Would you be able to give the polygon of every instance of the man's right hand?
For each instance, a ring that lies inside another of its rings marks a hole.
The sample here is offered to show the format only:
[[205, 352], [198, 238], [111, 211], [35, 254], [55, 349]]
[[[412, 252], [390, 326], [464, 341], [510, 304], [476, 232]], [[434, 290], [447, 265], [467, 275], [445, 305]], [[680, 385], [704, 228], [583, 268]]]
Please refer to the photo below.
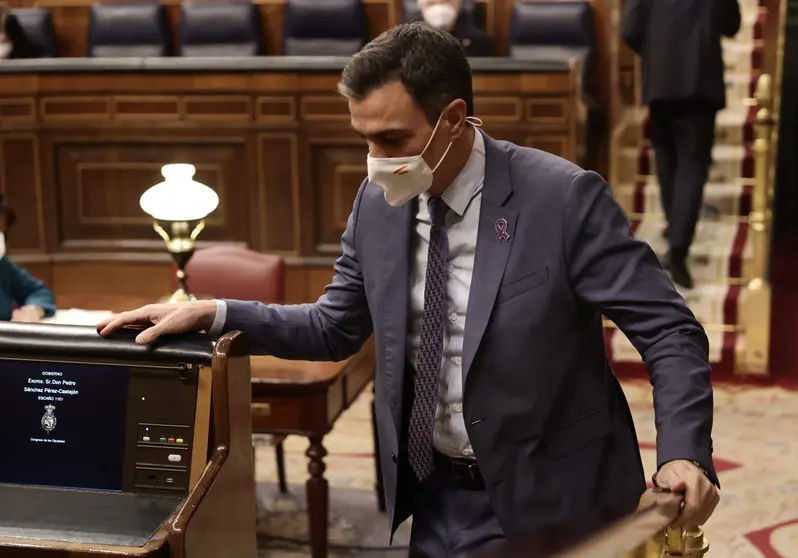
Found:
[[149, 326], [136, 337], [136, 344], [149, 344], [162, 335], [176, 334], [211, 329], [216, 313], [216, 302], [211, 299], [202, 301], [147, 305], [136, 310], [128, 311], [106, 319], [97, 325], [100, 335], [106, 336], [125, 326]]

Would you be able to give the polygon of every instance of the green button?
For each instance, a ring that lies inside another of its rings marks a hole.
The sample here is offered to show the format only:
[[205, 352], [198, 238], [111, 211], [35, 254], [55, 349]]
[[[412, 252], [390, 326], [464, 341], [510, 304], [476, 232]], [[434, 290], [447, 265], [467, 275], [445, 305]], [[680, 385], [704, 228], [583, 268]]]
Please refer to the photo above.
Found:
[[161, 437], [160, 440], [161, 443], [166, 443], [167, 441], [168, 440], [164, 437]]

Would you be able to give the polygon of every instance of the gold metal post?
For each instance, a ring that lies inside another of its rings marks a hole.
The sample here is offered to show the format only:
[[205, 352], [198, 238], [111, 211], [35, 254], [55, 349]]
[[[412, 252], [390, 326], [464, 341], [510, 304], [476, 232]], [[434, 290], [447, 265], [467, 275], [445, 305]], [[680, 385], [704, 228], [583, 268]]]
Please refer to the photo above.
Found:
[[756, 90], [756, 99], [758, 108], [755, 126], [756, 136], [753, 148], [755, 153], [755, 178], [751, 212], [749, 216], [749, 233], [752, 239], [754, 258], [752, 269], [752, 276], [741, 298], [741, 318], [745, 331], [745, 336], [742, 362], [738, 362], [738, 372], [767, 374], [769, 361], [771, 290], [768, 275], [770, 244], [771, 211], [769, 201], [770, 197], [771, 163], [770, 155], [773, 120], [771, 109], [772, 97], [771, 80], [769, 74], [762, 74], [758, 80]]
[[[196, 297], [188, 290], [185, 268], [194, 253], [196, 239], [205, 226], [204, 220], [197, 221], [179, 221], [163, 222], [155, 221], [153, 225], [156, 232], [164, 239], [167, 249], [171, 255], [177, 267], [176, 276], [178, 288], [167, 301], [172, 302], [184, 302], [196, 300]], [[170, 227], [168, 232], [165, 226]]]
[[676, 557], [701, 558], [709, 551], [709, 544], [701, 529], [689, 530], [677, 529], [669, 527], [666, 531], [665, 536], [665, 547], [662, 556], [666, 558]]

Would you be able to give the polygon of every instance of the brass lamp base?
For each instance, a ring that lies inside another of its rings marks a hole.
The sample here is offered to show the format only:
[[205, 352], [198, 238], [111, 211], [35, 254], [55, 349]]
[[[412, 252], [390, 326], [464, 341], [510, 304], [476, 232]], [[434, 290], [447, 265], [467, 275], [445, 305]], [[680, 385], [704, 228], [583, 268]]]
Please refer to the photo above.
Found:
[[196, 222], [175, 222], [165, 223], [169, 230], [156, 220], [154, 224], [154, 228], [166, 243], [167, 249], [170, 253], [177, 267], [176, 276], [178, 288], [171, 296], [162, 298], [161, 302], [177, 303], [194, 301], [198, 300], [187, 288], [187, 276], [185, 269], [194, 252], [196, 238], [205, 226], [204, 221], [200, 220]]
[[181, 288], [179, 288], [169, 297], [168, 302], [173, 303], [177, 303], [195, 301], [198, 299], [194, 295], [189, 292], [187, 292]]

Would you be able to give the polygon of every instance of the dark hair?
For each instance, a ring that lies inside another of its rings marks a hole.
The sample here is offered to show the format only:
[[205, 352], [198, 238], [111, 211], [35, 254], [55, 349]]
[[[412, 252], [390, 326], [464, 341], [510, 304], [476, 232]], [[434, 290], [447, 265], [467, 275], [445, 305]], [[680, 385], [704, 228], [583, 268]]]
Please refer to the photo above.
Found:
[[383, 33], [363, 47], [344, 67], [338, 89], [341, 94], [349, 99], [360, 100], [366, 97], [375, 89], [395, 80], [400, 81], [419, 107], [424, 111], [429, 122], [435, 124], [444, 108], [455, 99], [462, 99], [467, 103], [467, 116], [473, 116], [473, 95], [471, 70], [465, 52], [458, 39], [446, 32], [434, 28], [423, 22], [414, 22], [399, 25]]

